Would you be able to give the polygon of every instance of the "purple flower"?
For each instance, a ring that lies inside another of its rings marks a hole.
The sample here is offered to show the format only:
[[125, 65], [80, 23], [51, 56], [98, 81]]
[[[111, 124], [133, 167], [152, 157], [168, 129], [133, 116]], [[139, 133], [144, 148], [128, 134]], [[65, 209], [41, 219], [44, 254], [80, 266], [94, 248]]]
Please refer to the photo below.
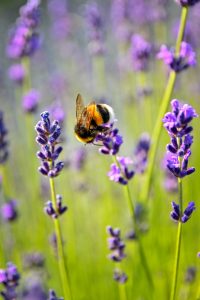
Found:
[[147, 160], [148, 154], [150, 147], [150, 138], [148, 134], [147, 133], [143, 133], [138, 141], [134, 151], [134, 168], [136, 173], [142, 173], [145, 171], [147, 164]]
[[200, 0], [175, 0], [176, 2], [182, 6], [192, 6], [199, 2]]
[[26, 4], [21, 7], [19, 11], [20, 13], [20, 17], [23, 22], [26, 26], [30, 28], [34, 28], [37, 27], [40, 21], [40, 10], [39, 6], [40, 4], [40, 0], [28, 0]]
[[20, 11], [20, 15], [11, 31], [10, 30], [6, 51], [7, 56], [12, 59], [16, 59], [20, 58], [24, 56], [30, 56], [39, 48], [40, 44], [39, 34], [35, 30], [38, 24], [39, 20], [39, 8], [40, 0], [29, 0], [25, 5], [21, 7]]
[[191, 216], [194, 210], [196, 209], [195, 204], [194, 202], [189, 202], [187, 208], [184, 210], [183, 215], [181, 218], [182, 223], [184, 223], [188, 221], [188, 220]]
[[2, 217], [4, 221], [12, 221], [16, 219], [18, 215], [16, 207], [17, 205], [16, 206], [16, 201], [14, 200], [10, 200], [8, 201], [2, 205], [0, 212]]
[[16, 267], [13, 263], [9, 262], [8, 264], [7, 262], [7, 268], [5, 269], [1, 269], [0, 272], [0, 283], [2, 283], [4, 287], [4, 290], [0, 291], [0, 295], [6, 300], [10, 300], [17, 299], [17, 295], [16, 288], [17, 287], [19, 283], [20, 275]]
[[55, 291], [54, 290], [50, 290], [49, 293], [49, 299], [47, 300], [64, 300], [64, 298], [58, 298], [56, 295]]
[[53, 218], [57, 218], [64, 213], [68, 209], [67, 206], [63, 206], [62, 201], [62, 196], [60, 195], [56, 195], [56, 208], [53, 207], [53, 205], [52, 201], [48, 201], [46, 204], [45, 208], [44, 209], [47, 214]]
[[37, 152], [37, 156], [40, 160], [41, 161], [41, 165], [38, 170], [44, 175], [47, 176], [51, 177], [55, 177], [59, 175], [64, 166], [64, 162], [56, 162], [59, 156], [62, 151], [62, 147], [58, 146], [59, 142], [59, 138], [61, 134], [61, 128], [57, 120], [54, 120], [52, 123], [49, 118], [49, 112], [44, 112], [40, 115], [42, 120], [37, 123], [35, 127], [35, 129], [37, 133], [36, 142], [41, 146], [41, 150]]
[[122, 146], [123, 140], [122, 136], [118, 134], [118, 128], [112, 129], [113, 124], [112, 124], [110, 129], [105, 131], [105, 132], [98, 134], [95, 139], [95, 142], [101, 141], [103, 144], [103, 148], [102, 146], [99, 150], [102, 154], [111, 155], [116, 155], [119, 151], [121, 144]]
[[125, 256], [124, 252], [125, 246], [124, 242], [121, 240], [120, 235], [120, 230], [117, 228], [113, 229], [111, 226], [107, 226], [107, 232], [110, 236], [108, 239], [108, 246], [109, 248], [112, 252], [109, 256], [110, 259], [116, 262], [120, 262]]
[[118, 164], [115, 163], [111, 165], [111, 168], [109, 172], [108, 173], [110, 180], [117, 182], [124, 185], [128, 184], [128, 181], [134, 176], [134, 172], [133, 170], [129, 171], [128, 169], [128, 165], [133, 163], [131, 159], [127, 157], [117, 157], [117, 160]]
[[152, 52], [152, 46], [146, 41], [145, 41], [143, 37], [137, 34], [136, 34], [132, 36], [131, 41], [131, 45], [130, 52], [132, 64], [135, 71], [146, 71], [148, 68], [149, 59]]
[[58, 122], [62, 124], [64, 122], [65, 118], [65, 114], [64, 109], [61, 104], [62, 103], [57, 102], [53, 104], [50, 108], [50, 112], [53, 118], [54, 119], [58, 120]]
[[48, 11], [49, 11], [52, 23], [52, 30], [53, 34], [56, 39], [63, 39], [67, 38], [70, 32], [70, 17], [68, 12], [67, 1], [63, 0], [51, 0], [49, 1], [48, 2]]
[[195, 280], [197, 271], [197, 268], [193, 266], [189, 266], [186, 271], [185, 276], [185, 282], [190, 283], [191, 283]]
[[73, 150], [72, 156], [69, 162], [72, 167], [77, 170], [79, 170], [83, 169], [84, 166], [86, 161], [87, 155], [87, 150], [86, 152], [85, 148], [79, 148], [74, 151]]
[[173, 70], [178, 73], [179, 72], [186, 69], [191, 66], [194, 67], [196, 64], [196, 55], [191, 46], [187, 43], [183, 41], [181, 44], [179, 56], [177, 57], [175, 54], [175, 53], [174, 49], [168, 49], [166, 45], [162, 45], [160, 49], [160, 51], [157, 55], [158, 60], [159, 59], [162, 59], [166, 65], [167, 65]]
[[10, 79], [18, 84], [22, 84], [23, 81], [26, 74], [25, 75], [25, 71], [22, 65], [20, 64], [14, 64], [11, 66], [10, 67], [8, 71], [8, 75]]
[[100, 11], [98, 6], [97, 3], [93, 2], [94, 3], [87, 4], [85, 7], [85, 15], [87, 23], [88, 29], [89, 44], [88, 46], [91, 54], [96, 55], [101, 55], [105, 52], [104, 48], [102, 35], [102, 31], [103, 23]]
[[190, 105], [186, 104], [182, 105], [177, 99], [171, 100], [172, 111], [165, 114], [163, 120], [164, 126], [168, 132], [171, 139], [171, 143], [167, 145], [167, 149], [170, 154], [167, 160], [167, 168], [177, 177], [182, 178], [194, 172], [196, 168], [188, 168], [188, 160], [191, 154], [190, 148], [193, 142], [193, 138], [189, 133], [194, 129], [189, 124], [193, 119], [193, 118], [198, 116], [195, 111]]
[[189, 202], [187, 207], [184, 211], [182, 215], [181, 214], [179, 205], [174, 202], [172, 202], [172, 206], [173, 210], [170, 214], [172, 219], [177, 222], [177, 221], [181, 221], [182, 223], [186, 223], [188, 221], [192, 214], [195, 209], [196, 209], [195, 204], [194, 202]]
[[3, 113], [4, 112], [0, 111], [0, 164], [3, 164], [7, 161], [9, 153], [8, 150], [8, 143], [6, 139], [8, 132], [6, 128], [4, 122], [4, 118]]
[[127, 280], [128, 279], [127, 275], [123, 272], [119, 270], [115, 270], [114, 273], [113, 277], [115, 281], [120, 282], [118, 283], [124, 284]]
[[28, 113], [32, 113], [36, 111], [37, 109], [40, 97], [40, 95], [38, 91], [33, 89], [31, 90], [27, 93], [27, 94], [23, 96], [23, 100], [22, 104], [24, 111]]
[[42, 253], [38, 252], [30, 252], [32, 253], [28, 253], [24, 255], [23, 260], [23, 266], [27, 269], [36, 268], [40, 268], [44, 266], [45, 260], [45, 259]]

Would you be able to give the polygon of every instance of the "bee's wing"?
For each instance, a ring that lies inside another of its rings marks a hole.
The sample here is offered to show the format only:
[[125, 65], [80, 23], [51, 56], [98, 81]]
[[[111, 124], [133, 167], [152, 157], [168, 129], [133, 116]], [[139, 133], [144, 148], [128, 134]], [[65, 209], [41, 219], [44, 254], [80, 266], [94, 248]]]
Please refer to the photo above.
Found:
[[90, 102], [84, 110], [82, 114], [82, 118], [86, 128], [89, 129], [91, 124], [92, 119], [94, 118], [95, 109], [95, 105], [96, 105], [95, 101], [91, 101], [93, 102]]
[[79, 121], [81, 117], [85, 107], [84, 106], [83, 100], [81, 95], [79, 94], [78, 93], [76, 100], [76, 115], [77, 121]]

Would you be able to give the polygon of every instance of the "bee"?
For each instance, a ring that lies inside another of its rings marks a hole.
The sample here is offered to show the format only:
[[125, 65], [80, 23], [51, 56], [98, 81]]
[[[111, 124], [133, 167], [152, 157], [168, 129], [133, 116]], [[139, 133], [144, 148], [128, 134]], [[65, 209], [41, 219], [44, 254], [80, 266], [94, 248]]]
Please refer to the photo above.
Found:
[[92, 143], [97, 135], [99, 133], [104, 132], [108, 130], [108, 127], [104, 126], [107, 125], [112, 124], [114, 121], [114, 113], [113, 108], [106, 104], [98, 104], [94, 101], [93, 101], [86, 106], [84, 106], [83, 100], [80, 94], [79, 93], [76, 99], [76, 120], [77, 122], [74, 129], [77, 140], [84, 143]]

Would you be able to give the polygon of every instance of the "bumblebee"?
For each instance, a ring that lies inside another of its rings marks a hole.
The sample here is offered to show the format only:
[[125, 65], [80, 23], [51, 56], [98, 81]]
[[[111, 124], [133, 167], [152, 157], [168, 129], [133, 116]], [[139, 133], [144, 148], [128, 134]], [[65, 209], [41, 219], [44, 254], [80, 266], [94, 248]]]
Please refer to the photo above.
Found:
[[77, 122], [74, 129], [77, 140], [84, 143], [92, 143], [97, 135], [99, 133], [104, 132], [109, 129], [104, 125], [108, 125], [113, 123], [114, 121], [114, 113], [113, 108], [106, 104], [98, 104], [93, 101], [86, 106], [85, 107], [82, 98], [80, 94], [79, 93], [76, 99], [76, 120]]

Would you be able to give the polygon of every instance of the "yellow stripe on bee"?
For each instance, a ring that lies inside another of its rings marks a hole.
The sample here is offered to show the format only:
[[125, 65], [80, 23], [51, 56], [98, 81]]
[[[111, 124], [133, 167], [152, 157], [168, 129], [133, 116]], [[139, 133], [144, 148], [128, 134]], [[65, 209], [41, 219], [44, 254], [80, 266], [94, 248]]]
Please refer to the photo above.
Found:
[[96, 105], [94, 113], [94, 117], [93, 118], [96, 124], [98, 125], [102, 125], [103, 123], [103, 119], [97, 108], [97, 107]]

